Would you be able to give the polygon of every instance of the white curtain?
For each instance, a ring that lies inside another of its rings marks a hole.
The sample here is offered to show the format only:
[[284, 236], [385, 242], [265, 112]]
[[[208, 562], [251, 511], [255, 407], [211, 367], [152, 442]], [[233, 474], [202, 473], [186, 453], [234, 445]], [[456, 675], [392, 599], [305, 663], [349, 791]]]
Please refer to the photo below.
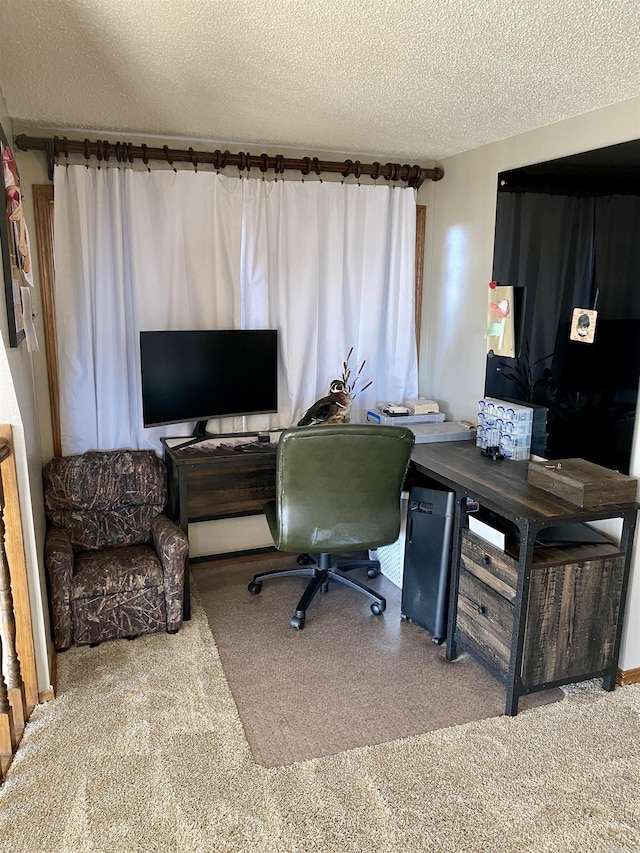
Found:
[[279, 409], [277, 414], [209, 421], [209, 430], [223, 432], [275, 429], [295, 423], [310, 404], [327, 392], [330, 380], [340, 376], [344, 359], [352, 346], [351, 370], [367, 359], [358, 389], [371, 379], [373, 385], [354, 400], [354, 421], [379, 400], [398, 401], [417, 395], [417, 361], [414, 326], [415, 191], [406, 189], [313, 181], [301, 182], [230, 178], [213, 173], [189, 171], [142, 171], [61, 166], [55, 168], [54, 232], [61, 425], [63, 454], [119, 447], [160, 449], [160, 435], [188, 435], [194, 424], [144, 429], [142, 421], [139, 343], [140, 330], [175, 329], [276, 328], [279, 332]]

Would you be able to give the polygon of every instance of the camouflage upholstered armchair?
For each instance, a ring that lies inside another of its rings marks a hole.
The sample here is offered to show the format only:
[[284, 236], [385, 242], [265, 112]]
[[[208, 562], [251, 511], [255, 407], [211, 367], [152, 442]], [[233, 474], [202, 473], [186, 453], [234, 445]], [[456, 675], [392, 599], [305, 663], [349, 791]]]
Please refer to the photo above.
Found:
[[62, 650], [72, 645], [95, 644], [105, 640], [163, 631], [176, 632], [182, 624], [184, 574], [188, 551], [188, 541], [183, 531], [164, 514], [167, 499], [165, 466], [153, 451], [114, 450], [110, 451], [90, 451], [83, 454], [52, 459], [43, 470], [46, 515], [49, 524], [45, 544], [45, 562], [48, 576], [55, 648]]

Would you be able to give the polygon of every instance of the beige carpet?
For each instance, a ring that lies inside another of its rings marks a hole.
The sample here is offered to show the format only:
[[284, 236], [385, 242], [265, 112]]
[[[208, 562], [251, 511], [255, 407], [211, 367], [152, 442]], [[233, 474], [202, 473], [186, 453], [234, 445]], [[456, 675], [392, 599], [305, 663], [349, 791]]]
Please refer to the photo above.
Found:
[[[446, 661], [444, 645], [436, 646], [424, 629], [400, 618], [400, 590], [384, 576], [369, 581], [364, 570], [353, 575], [381, 591], [387, 599], [387, 609], [382, 616], [372, 616], [368, 599], [353, 590], [332, 584], [328, 593], [317, 596], [309, 609], [304, 629], [296, 632], [289, 623], [307, 581], [303, 578], [267, 580], [258, 596], [251, 596], [246, 586], [256, 572], [295, 567], [295, 557], [278, 556], [254, 561], [214, 561], [197, 565], [192, 571], [255, 762], [270, 767], [329, 755], [357, 747], [370, 745], [504, 714], [505, 688], [469, 655], [463, 654], [454, 662]], [[557, 689], [522, 698], [521, 709], [559, 700], [564, 694]]]
[[304, 853], [463, 853], [557, 853], [609, 853], [640, 850], [640, 685], [605, 693], [594, 682], [572, 690], [565, 700], [512, 717], [499, 717], [270, 770], [254, 764], [204, 613], [195, 596], [193, 620], [174, 636], [163, 634], [68, 651], [59, 658], [59, 694], [56, 700], [36, 708], [0, 795], [0, 850], [15, 853]]

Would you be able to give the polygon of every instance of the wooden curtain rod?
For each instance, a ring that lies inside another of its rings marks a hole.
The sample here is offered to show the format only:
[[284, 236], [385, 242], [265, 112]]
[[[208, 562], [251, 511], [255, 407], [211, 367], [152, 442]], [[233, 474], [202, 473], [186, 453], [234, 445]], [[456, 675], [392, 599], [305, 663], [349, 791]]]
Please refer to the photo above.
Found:
[[428, 169], [415, 165], [392, 163], [362, 163], [358, 160], [348, 160], [341, 162], [320, 160], [316, 157], [290, 158], [283, 155], [252, 155], [247, 152], [231, 153], [227, 150], [208, 152], [160, 147], [151, 147], [124, 142], [111, 143], [105, 140], [90, 141], [70, 140], [65, 137], [59, 138], [32, 137], [22, 134], [15, 138], [17, 148], [24, 151], [38, 150], [47, 152], [50, 179], [52, 180], [54, 163], [62, 156], [66, 157], [72, 154], [83, 154], [87, 160], [93, 156], [99, 161], [109, 162], [112, 157], [118, 163], [131, 163], [135, 160], [142, 160], [146, 165], [151, 160], [162, 160], [172, 165], [176, 162], [190, 163], [196, 168], [201, 164], [212, 164], [217, 171], [231, 165], [241, 170], [249, 170], [254, 167], [263, 173], [271, 169], [277, 174], [289, 170], [300, 171], [304, 176], [313, 173], [319, 175], [324, 172], [338, 173], [345, 177], [352, 175], [357, 179], [362, 175], [369, 175], [375, 180], [382, 178], [389, 181], [401, 181], [417, 190], [425, 180], [439, 181], [445, 173], [439, 168]]

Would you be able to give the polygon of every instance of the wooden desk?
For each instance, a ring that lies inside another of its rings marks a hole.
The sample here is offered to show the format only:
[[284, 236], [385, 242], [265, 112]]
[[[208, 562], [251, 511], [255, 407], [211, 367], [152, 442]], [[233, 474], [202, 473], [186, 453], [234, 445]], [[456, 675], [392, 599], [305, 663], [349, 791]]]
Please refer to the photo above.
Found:
[[[527, 483], [528, 462], [494, 461], [482, 456], [476, 446], [463, 442], [416, 445], [412, 453], [411, 473], [452, 490], [456, 494], [446, 658], [455, 660], [459, 644], [473, 654], [506, 685], [505, 715], [516, 715], [520, 695], [601, 676], [605, 690], [614, 690], [638, 505], [633, 503], [582, 509]], [[620, 517], [623, 523], [620, 545], [585, 545], [563, 548], [541, 548], [534, 545], [540, 529], [560, 523], [592, 521]], [[520, 541], [505, 553], [470, 532], [467, 525], [467, 497], [480, 504], [479, 517], [493, 513], [491, 518]]]
[[[249, 515], [261, 514], [265, 503], [275, 498], [275, 470], [277, 445], [272, 443], [258, 443], [256, 433], [244, 435], [218, 436], [196, 442], [183, 439], [162, 438], [168, 481], [168, 506], [170, 515], [188, 535], [188, 523]], [[184, 619], [190, 619], [190, 600], [189, 573], [185, 572]], [[231, 442], [244, 439], [243, 447], [234, 447]]]
[[230, 443], [239, 439], [238, 435], [216, 437], [196, 443], [173, 446], [169, 443], [172, 439], [161, 439], [164, 446], [164, 457], [168, 475], [169, 505], [172, 516], [177, 520], [184, 531], [188, 533], [188, 523], [262, 513], [264, 504], [275, 497], [275, 470], [277, 445], [272, 443], [258, 443], [256, 434], [247, 434], [245, 443], [235, 447]]

